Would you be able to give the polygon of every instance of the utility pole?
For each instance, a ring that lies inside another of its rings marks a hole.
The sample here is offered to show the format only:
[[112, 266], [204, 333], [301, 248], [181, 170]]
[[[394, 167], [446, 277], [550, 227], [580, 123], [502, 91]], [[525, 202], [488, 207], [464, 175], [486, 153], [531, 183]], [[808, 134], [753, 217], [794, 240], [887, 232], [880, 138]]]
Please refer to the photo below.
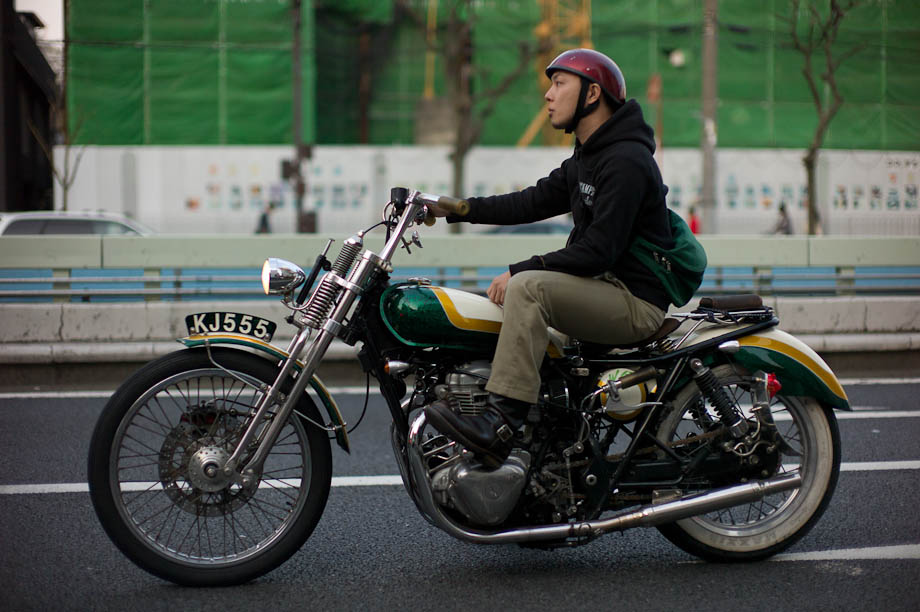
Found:
[[718, 88], [717, 69], [718, 54], [717, 50], [718, 40], [717, 34], [718, 0], [704, 0], [702, 54], [702, 130], [701, 139], [702, 161], [702, 192], [701, 196], [702, 220], [702, 229], [704, 233], [717, 233], [716, 216], [716, 187], [715, 183], [716, 167], [715, 155], [717, 140], [717, 125], [716, 121]]

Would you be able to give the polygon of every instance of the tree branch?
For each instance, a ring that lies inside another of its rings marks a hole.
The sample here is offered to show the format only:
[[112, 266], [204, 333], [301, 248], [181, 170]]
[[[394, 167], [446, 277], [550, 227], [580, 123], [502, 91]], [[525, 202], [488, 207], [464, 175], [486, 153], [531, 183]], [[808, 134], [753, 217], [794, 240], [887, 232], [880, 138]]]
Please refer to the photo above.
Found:
[[463, 150], [467, 150], [479, 140], [486, 120], [493, 112], [499, 100], [515, 81], [519, 79], [528, 69], [532, 56], [532, 48], [528, 42], [522, 41], [519, 44], [519, 55], [517, 65], [495, 86], [483, 92], [482, 96], [486, 101], [485, 105], [478, 112], [471, 122], [468, 138]]
[[[64, 167], [63, 172], [55, 161], [53, 151], [53, 143], [47, 141], [40, 132], [30, 116], [26, 119], [27, 126], [47, 159], [53, 175], [65, 194], [75, 180], [81, 160], [86, 150], [86, 146], [81, 146], [78, 152], [72, 168], [69, 167], [72, 144], [80, 133], [87, 118], [82, 112], [77, 115], [77, 121], [72, 131], [66, 124], [62, 127], [64, 134]], [[49, 112], [52, 118], [60, 117], [61, 113], [61, 108], [58, 101], [53, 101], [50, 105]]]
[[520, 41], [518, 50], [519, 54], [517, 65], [495, 86], [483, 92], [483, 96], [489, 100], [490, 104], [479, 114], [483, 117], [487, 117], [494, 110], [495, 102], [509, 89], [511, 85], [527, 71], [533, 54], [532, 46], [527, 41]]
[[64, 186], [64, 179], [61, 175], [54, 161], [53, 154], [44, 138], [39, 132], [37, 128], [29, 115], [26, 120], [27, 125], [34, 138], [38, 143], [50, 165], [52, 172], [57, 180]]
[[[78, 170], [81, 161], [83, 156], [86, 151], [86, 147], [84, 146], [80, 148], [80, 149], [74, 162], [73, 168], [69, 170], [69, 175], [66, 179], [66, 184], [62, 183], [66, 189], [69, 189], [75, 180]], [[64, 153], [69, 155], [69, 153]]]
[[[407, 0], [396, 0], [394, 4], [395, 8], [408, 17], [415, 27], [423, 33], [427, 33], [428, 26], [426, 17], [422, 15], [411, 6]], [[424, 35], [423, 40], [427, 50], [441, 53], [445, 52], [445, 46], [433, 43]], [[456, 4], [452, 10], [452, 14], [456, 9]], [[442, 25], [439, 29], [443, 29]]]
[[798, 34], [799, 14], [800, 3], [799, 0], [792, 0], [792, 8], [791, 12], [792, 16], [788, 19], [780, 18], [790, 24], [789, 30], [793, 41], [794, 48], [802, 53], [806, 53], [805, 47], [802, 44]]
[[817, 43], [814, 39], [814, 34], [817, 26], [821, 24], [821, 18], [816, 6], [812, 3], [808, 8], [810, 15], [809, 38], [809, 46], [812, 50], [819, 45], [820, 45], [823, 40], [825, 32], [823, 27], [820, 28], [820, 34]]
[[812, 96], [813, 101], [818, 111], [819, 115], [822, 113], [823, 103], [815, 80], [811, 62], [812, 51], [809, 50], [806, 54], [803, 50], [804, 58], [804, 65], [802, 69], [802, 72]]
[[[866, 47], [863, 43], [839, 54], [835, 60], [833, 48], [838, 36], [840, 25], [848, 11], [859, 5], [861, 0], [850, 0], [843, 5], [839, 0], [829, 0], [827, 17], [823, 19], [816, 5], [817, 0], [809, 4], [807, 10], [809, 19], [807, 43], [803, 42], [799, 34], [799, 14], [801, 7], [801, 0], [791, 0], [792, 14], [790, 19], [780, 18], [783, 22], [789, 24], [789, 31], [794, 49], [802, 54], [804, 62], [802, 71], [816, 107], [818, 120], [811, 142], [803, 158], [806, 171], [808, 187], [808, 233], [813, 234], [818, 227], [819, 217], [816, 205], [815, 166], [817, 155], [830, 124], [844, 103], [836, 79], [836, 72], [843, 62]], [[824, 56], [824, 72], [819, 75], [830, 89], [831, 99], [827, 105], [823, 103], [812, 65], [812, 56], [820, 48]]]

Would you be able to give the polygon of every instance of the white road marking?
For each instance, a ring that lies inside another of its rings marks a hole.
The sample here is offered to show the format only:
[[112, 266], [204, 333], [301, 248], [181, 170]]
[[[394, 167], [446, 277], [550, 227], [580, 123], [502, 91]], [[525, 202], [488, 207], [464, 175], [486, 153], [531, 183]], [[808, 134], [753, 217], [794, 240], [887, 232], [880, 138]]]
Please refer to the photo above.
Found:
[[[920, 418], [920, 409], [914, 410], [888, 410], [884, 407], [874, 406], [853, 406], [853, 412], [834, 411], [838, 420], [880, 419], [899, 418]], [[54, 399], [109, 398], [113, 392], [109, 391], [79, 391], [45, 392], [38, 391], [34, 392], [10, 392], [0, 393], [0, 399]], [[365, 395], [365, 387], [346, 386], [344, 387], [327, 387], [331, 395]], [[792, 419], [788, 414], [779, 413], [774, 416], [775, 421], [787, 421]], [[370, 393], [377, 394], [373, 388]], [[744, 413], [749, 414], [749, 408]]]
[[920, 461], [880, 461], [876, 462], [847, 462], [841, 464], [841, 471], [846, 472], [877, 471], [904, 470], [915, 470], [920, 469]]
[[851, 412], [835, 412], [836, 420], [853, 420], [883, 418], [910, 418], [920, 416], [920, 410], [877, 410], [871, 409], [859, 408]]
[[920, 378], [914, 377], [906, 377], [902, 378], [844, 378], [838, 379], [841, 385], [845, 386], [850, 385], [873, 385], [896, 384], [916, 384], [920, 383]]
[[[906, 418], [916, 418], [920, 417], [920, 410], [887, 410], [876, 407], [854, 407], [853, 412], [841, 411], [835, 411], [834, 413], [837, 420], [856, 420], [879, 419]], [[791, 415], [785, 412], [780, 412], [773, 415], [774, 421], [779, 422], [792, 420]], [[745, 415], [750, 416], [750, 411], [743, 408]]]
[[332, 487], [338, 487], [371, 486], [382, 486], [403, 485], [402, 478], [398, 475], [383, 475], [381, 476], [364, 476], [342, 477], [334, 477], [332, 480]]
[[[780, 554], [768, 559], [769, 561], [784, 562], [851, 561], [880, 560], [913, 560], [920, 559], [920, 544], [843, 549]], [[0, 486], [0, 494], [41, 494], [84, 493], [88, 492], [88, 485], [84, 483], [62, 483], [60, 484], [13, 485]], [[365, 476], [363, 477], [341, 477], [333, 478], [332, 486], [385, 486], [402, 484], [400, 476]], [[157, 488], [159, 483], [135, 483], [129, 490], [143, 490]], [[893, 463], [909, 463], [917, 465], [909, 468], [888, 468], [891, 469], [920, 469], [920, 462], [889, 462]], [[691, 563], [701, 563], [699, 560]]]
[[[0, 392], [0, 399], [56, 399], [79, 398], [109, 398], [115, 390], [89, 390], [87, 391], [34, 391], [12, 392]], [[884, 385], [907, 384], [920, 384], [920, 377], [904, 377], [900, 378], [842, 378], [838, 380], [842, 386], [854, 385]], [[366, 390], [366, 385], [327, 386], [331, 394], [354, 395], [363, 395]], [[372, 395], [378, 393], [376, 388], [372, 383], [371, 388]]]
[[12, 485], [0, 485], [0, 494], [7, 495], [38, 494], [88, 493], [88, 483], [53, 483], [51, 484], [34, 484]]
[[780, 554], [769, 559], [773, 561], [837, 561], [866, 560], [891, 560], [920, 559], [920, 544], [909, 544], [907, 545], [900, 545], [820, 551]]
[[[88, 493], [88, 483], [50, 483], [42, 484], [0, 485], [0, 495], [49, 494]], [[348, 476], [332, 478], [332, 487], [358, 487], [403, 485], [400, 475], [383, 475], [381, 476]], [[134, 491], [157, 490], [161, 488], [160, 483], [148, 482], [125, 483], [122, 488], [126, 491]], [[284, 483], [276, 481], [260, 484], [262, 488], [277, 487], [281, 488], [295, 485], [296, 481], [292, 480]]]
[[[0, 485], [0, 495], [47, 494], [88, 493], [88, 483], [47, 483], [40, 484]], [[332, 477], [332, 487], [354, 487], [393, 486], [402, 485], [402, 478], [398, 475], [380, 475], [376, 476], [348, 476]], [[915, 461], [851, 462], [841, 463], [841, 472], [880, 471], [920, 470], [920, 460]], [[150, 482], [138, 482], [123, 485], [124, 490], [137, 491], [154, 490], [160, 487], [160, 483]], [[288, 482], [274, 481], [261, 484], [265, 487], [292, 486], [293, 480]], [[796, 467], [791, 465], [787, 469], [793, 469]]]
[[[854, 406], [852, 412], [834, 411], [838, 421], [839, 420], [906, 418], [920, 418], [920, 410], [887, 410], [883, 407], [873, 406]], [[12, 392], [0, 393], [0, 400], [6, 399], [108, 399], [113, 392], [99, 391], [68, 391], [66, 392]], [[364, 387], [328, 387], [329, 392], [334, 396], [339, 395], [364, 395], [365, 391]], [[775, 421], [788, 421], [792, 418], [787, 414], [780, 413], [774, 416]], [[749, 408], [745, 413], [750, 414]], [[372, 390], [372, 394], [376, 393]]]
[[32, 391], [30, 392], [6, 392], [0, 393], [0, 399], [79, 399], [88, 398], [92, 399], [101, 398], [109, 398], [115, 391]]
[[[886, 410], [875, 407], [854, 407], [854, 411], [850, 412], [840, 411], [834, 411], [835, 416], [838, 421], [843, 420], [884, 419], [897, 418], [915, 418], [920, 417], [920, 410]], [[774, 420], [778, 422], [783, 421], [792, 421], [791, 415], [782, 412], [773, 415]], [[751, 414], [747, 410], [744, 414]]]
[[[73, 390], [69, 391], [35, 391], [13, 392], [0, 392], [0, 399], [100, 399], [98, 398], [108, 399], [114, 392], [114, 390], [94, 390], [78, 391]], [[366, 391], [366, 386], [335, 386], [326, 388], [331, 394], [352, 395], [364, 395]], [[378, 394], [377, 390], [372, 385], [371, 390], [371, 394]]]

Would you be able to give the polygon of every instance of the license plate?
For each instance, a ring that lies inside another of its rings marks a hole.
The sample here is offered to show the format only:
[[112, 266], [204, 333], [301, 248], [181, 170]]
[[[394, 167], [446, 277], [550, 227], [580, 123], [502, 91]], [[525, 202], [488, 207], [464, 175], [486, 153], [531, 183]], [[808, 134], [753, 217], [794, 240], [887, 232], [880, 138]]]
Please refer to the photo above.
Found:
[[195, 335], [213, 333], [234, 333], [253, 337], [266, 342], [270, 341], [277, 327], [276, 323], [253, 315], [228, 312], [208, 312], [188, 315], [185, 320], [189, 335]]

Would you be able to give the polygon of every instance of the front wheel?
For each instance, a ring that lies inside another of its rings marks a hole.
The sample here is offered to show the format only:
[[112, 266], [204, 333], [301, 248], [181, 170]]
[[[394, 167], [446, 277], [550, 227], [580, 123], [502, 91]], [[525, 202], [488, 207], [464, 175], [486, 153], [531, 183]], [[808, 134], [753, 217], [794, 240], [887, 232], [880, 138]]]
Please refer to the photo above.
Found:
[[263, 383], [271, 384], [279, 370], [262, 358], [236, 350], [211, 350], [212, 361], [203, 349], [174, 352], [143, 367], [117, 390], [102, 411], [91, 441], [88, 466], [91, 499], [104, 529], [122, 552], [143, 569], [172, 582], [194, 586], [214, 586], [244, 583], [277, 567], [299, 549], [311, 534], [323, 512], [331, 481], [331, 451], [327, 433], [312, 423], [321, 423], [315, 404], [305, 395], [290, 416], [265, 462], [261, 478], [245, 484], [223, 476], [214, 467], [230, 457], [249, 423]]
[[[659, 527], [660, 532], [683, 550], [707, 560], [720, 562], [761, 560], [786, 549], [806, 534], [823, 513], [834, 491], [840, 468], [840, 439], [835, 417], [831, 409], [820, 405], [814, 398], [777, 395], [772, 399], [771, 410], [781, 441], [775, 453], [763, 455], [752, 475], [751, 467], [743, 477], [764, 478], [778, 473], [799, 472], [803, 480], [800, 488], [766, 497], [758, 501], [679, 521]], [[662, 422], [657, 435], [662, 442], [677, 443], [673, 448], [683, 453], [700, 452], [700, 443], [693, 443], [719, 427], [715, 414], [704, 402], [696, 385], [692, 383], [679, 392], [673, 403], [673, 409]], [[736, 366], [724, 365], [712, 369], [730, 398], [748, 415], [752, 404], [752, 380], [749, 374]], [[723, 474], [717, 482], [703, 479], [695, 485], [701, 490], [728, 484]], [[752, 461], [748, 457], [743, 464], [750, 466]]]

